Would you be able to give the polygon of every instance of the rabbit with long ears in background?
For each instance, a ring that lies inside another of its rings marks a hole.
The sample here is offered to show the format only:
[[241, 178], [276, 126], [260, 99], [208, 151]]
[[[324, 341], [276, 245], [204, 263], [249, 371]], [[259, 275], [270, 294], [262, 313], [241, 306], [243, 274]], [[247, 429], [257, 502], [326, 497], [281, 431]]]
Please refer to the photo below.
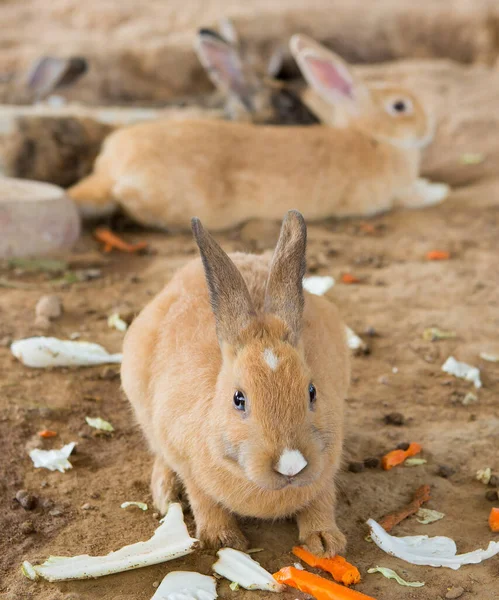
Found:
[[335, 476], [340, 466], [343, 434], [343, 405], [349, 382], [349, 353], [345, 339], [345, 330], [335, 306], [323, 298], [304, 293], [301, 282], [305, 272], [306, 226], [300, 212], [287, 212], [273, 258], [239, 253], [228, 256], [195, 218], [191, 226], [202, 257], [187, 264], [133, 322], [125, 338], [121, 381], [155, 457], [152, 478], [152, 490], [155, 506], [164, 513], [183, 485], [195, 518], [198, 537], [206, 546], [244, 548], [248, 544], [236, 522], [236, 515], [268, 519], [296, 516], [300, 541], [316, 554], [330, 556], [344, 549], [345, 538], [335, 523]]
[[218, 90], [222, 98], [227, 118], [234, 121], [287, 125], [305, 125], [319, 123], [318, 119], [300, 98], [299, 94], [289, 86], [275, 79], [281, 67], [283, 57], [282, 46], [274, 44], [267, 53], [256, 53], [246, 44], [239, 40], [236, 30], [229, 19], [224, 19], [220, 24], [220, 33], [212, 29], [204, 28], [198, 31], [194, 47], [201, 62], [211, 80]]
[[103, 213], [113, 200], [140, 224], [174, 229], [188, 229], [190, 214], [197, 213], [208, 228], [216, 230], [227, 229], [254, 218], [276, 220], [290, 206], [296, 206], [310, 221], [332, 217], [365, 217], [384, 212], [398, 206], [416, 208], [437, 204], [446, 198], [449, 186], [431, 183], [418, 178], [421, 150], [432, 138], [432, 124], [417, 95], [402, 87], [391, 85], [367, 85], [354, 76], [344, 61], [330, 52], [328, 56], [309, 50], [300, 55], [300, 66], [309, 82], [324, 101], [334, 106], [335, 124], [331, 126], [291, 127], [255, 126], [250, 124], [208, 121], [156, 122], [124, 128], [109, 136], [90, 176], [68, 191], [84, 213]]

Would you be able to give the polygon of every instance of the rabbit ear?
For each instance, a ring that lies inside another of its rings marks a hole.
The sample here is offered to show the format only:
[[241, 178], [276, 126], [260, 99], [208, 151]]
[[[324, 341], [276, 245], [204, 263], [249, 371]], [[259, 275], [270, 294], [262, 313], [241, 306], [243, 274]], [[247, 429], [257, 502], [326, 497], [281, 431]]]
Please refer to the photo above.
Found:
[[266, 287], [264, 307], [265, 311], [276, 315], [285, 322], [291, 333], [290, 342], [295, 345], [298, 341], [301, 333], [304, 302], [304, 297], [302, 281], [306, 270], [306, 246], [307, 230], [303, 216], [297, 210], [290, 210], [283, 221], [279, 238], [271, 264]]
[[272, 48], [271, 53], [267, 62], [266, 70], [267, 76], [274, 78], [278, 75], [282, 68], [284, 61], [284, 52], [282, 46], [279, 44]]
[[88, 69], [88, 63], [84, 58], [80, 57], [60, 58], [47, 56], [38, 60], [33, 66], [27, 77], [27, 87], [34, 93], [37, 98], [42, 98], [48, 95], [58, 87], [64, 85], [70, 85], [82, 76]]
[[249, 86], [243, 71], [243, 63], [236, 46], [230, 43], [219, 34], [209, 29], [200, 29], [198, 33], [195, 45], [195, 49], [202, 64], [215, 86], [221, 90], [224, 94], [235, 94], [243, 103], [248, 104], [248, 99], [250, 95]]
[[219, 20], [219, 29], [222, 36], [225, 40], [231, 44], [236, 45], [239, 43], [238, 35], [236, 30], [234, 24], [230, 18], [226, 17]]
[[193, 218], [191, 222], [193, 234], [200, 251], [209, 292], [212, 309], [215, 316], [217, 333], [220, 343], [226, 342], [232, 345], [236, 344], [241, 331], [247, 327], [255, 315], [255, 312], [248, 289], [241, 274], [229, 257], [202, 225], [199, 219]]
[[352, 115], [360, 113], [362, 103], [368, 96], [368, 90], [361, 82], [357, 81], [350, 71], [346, 62], [342, 60], [339, 56], [306, 36], [296, 35], [290, 39], [290, 48], [307, 83], [326, 101], [331, 104], [344, 106]]

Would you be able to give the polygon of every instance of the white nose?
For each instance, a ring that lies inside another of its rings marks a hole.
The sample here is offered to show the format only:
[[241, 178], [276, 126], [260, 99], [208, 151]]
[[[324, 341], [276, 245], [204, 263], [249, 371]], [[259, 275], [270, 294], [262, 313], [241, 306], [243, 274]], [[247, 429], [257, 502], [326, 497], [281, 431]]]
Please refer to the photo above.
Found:
[[300, 451], [285, 449], [281, 455], [275, 470], [282, 475], [291, 477], [296, 475], [302, 471], [308, 464], [306, 460]]

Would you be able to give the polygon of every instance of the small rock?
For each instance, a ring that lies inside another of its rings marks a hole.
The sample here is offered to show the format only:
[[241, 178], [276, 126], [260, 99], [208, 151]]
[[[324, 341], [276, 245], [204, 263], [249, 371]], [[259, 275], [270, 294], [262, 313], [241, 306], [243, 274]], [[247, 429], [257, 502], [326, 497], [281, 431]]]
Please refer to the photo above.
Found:
[[35, 528], [32, 522], [30, 521], [26, 521], [22, 523], [21, 522], [20, 528], [21, 532], [26, 535], [30, 534], [35, 533]]
[[22, 507], [26, 510], [33, 510], [36, 506], [38, 501], [37, 497], [30, 493], [26, 490], [17, 490], [15, 497], [16, 499]]
[[120, 371], [115, 368], [109, 366], [102, 369], [99, 376], [101, 380], [113, 380], [119, 377], [120, 376], [119, 372]]
[[499, 494], [498, 490], [488, 490], [485, 494], [485, 498], [489, 501], [494, 502], [498, 500]]
[[492, 474], [489, 480], [488, 486], [489, 484], [492, 488], [493, 487], [499, 488], [499, 476], [495, 474]]
[[43, 480], [40, 485], [41, 488], [46, 488], [50, 486], [49, 482], [47, 480]]
[[49, 515], [53, 517], [58, 517], [63, 515], [63, 511], [59, 509], [53, 509], [49, 511]]
[[155, 511], [152, 515], [153, 518], [157, 520], [159, 520], [161, 516], [160, 515], [160, 514], [156, 512]]
[[369, 337], [376, 337], [379, 335], [375, 328], [371, 326], [365, 330], [365, 335]]
[[464, 591], [465, 590], [461, 587], [451, 587], [447, 592], [445, 596], [446, 599], [450, 599], [451, 600], [459, 598], [463, 595]]
[[93, 499], [99, 499], [100, 497], [100, 493], [96, 492], [94, 492], [89, 496]]
[[465, 406], [476, 403], [478, 401], [478, 397], [473, 393], [468, 391], [462, 400], [462, 404]]
[[95, 508], [89, 503], [84, 503], [81, 507], [82, 510], [91, 510]]
[[397, 412], [393, 412], [388, 414], [384, 416], [384, 420], [385, 424], [390, 425], [401, 426], [405, 424], [405, 418], [403, 414]]
[[364, 465], [366, 468], [370, 468], [372, 469], [377, 468], [380, 466], [381, 462], [379, 458], [375, 457], [369, 457], [364, 460]]
[[154, 581], [152, 585], [153, 588], [157, 588], [159, 585], [159, 581]]
[[451, 467], [446, 465], [439, 465], [436, 474], [439, 476], [447, 479], [448, 478], [455, 474], [456, 470]]
[[365, 470], [365, 466], [363, 462], [358, 461], [354, 461], [349, 463], [348, 468], [349, 471], [355, 473], [359, 473], [364, 471]]
[[0, 338], [0, 347], [8, 347], [10, 346], [12, 342], [12, 338], [8, 336], [7, 336]]
[[396, 448], [397, 449], [405, 451], [408, 450], [408, 449], [410, 445], [408, 442], [401, 442], [403, 443], [399, 443]]
[[385, 385], [389, 385], [389, 379], [386, 375], [382, 375], [378, 377], [378, 383]]
[[63, 308], [61, 300], [58, 296], [54, 295], [43, 295], [38, 301], [36, 306], [35, 311], [37, 317], [43, 317], [49, 320], [56, 319], [61, 316]]

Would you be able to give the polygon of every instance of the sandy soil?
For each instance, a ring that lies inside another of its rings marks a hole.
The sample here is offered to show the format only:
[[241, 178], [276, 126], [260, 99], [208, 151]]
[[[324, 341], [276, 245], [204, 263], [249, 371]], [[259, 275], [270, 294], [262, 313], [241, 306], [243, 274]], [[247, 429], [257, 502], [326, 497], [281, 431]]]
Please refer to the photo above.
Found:
[[[384, 472], [377, 469], [356, 474], [346, 471], [341, 474], [338, 519], [349, 540], [346, 556], [362, 570], [364, 580], [357, 588], [381, 600], [445, 598], [448, 588], [462, 586], [465, 598], [492, 600], [497, 596], [498, 559], [455, 571], [412, 566], [390, 557], [365, 540], [367, 517], [377, 518], [409, 501], [415, 488], [424, 483], [431, 484], [432, 498], [427, 506], [445, 513], [445, 519], [425, 527], [412, 518], [397, 527], [395, 534], [442, 534], [455, 538], [459, 551], [473, 550], [498, 537], [490, 532], [486, 521], [492, 504], [485, 499], [486, 486], [474, 480], [475, 470], [488, 466], [498, 471], [497, 450], [499, 427], [499, 365], [480, 360], [479, 351], [498, 351], [497, 270], [499, 212], [497, 183], [491, 182], [459, 190], [441, 207], [423, 211], [394, 213], [372, 221], [374, 232], [365, 232], [358, 222], [331, 222], [310, 226], [309, 267], [320, 274], [354, 273], [364, 280], [360, 285], [337, 284], [328, 294], [340, 307], [347, 323], [360, 333], [372, 327], [378, 334], [369, 339], [372, 354], [353, 359], [353, 380], [348, 399], [345, 463], [382, 453], [405, 441], [422, 442], [427, 465]], [[148, 485], [152, 460], [121, 391], [118, 369], [110, 367], [47, 371], [27, 369], [14, 359], [6, 345], [9, 340], [39, 333], [34, 324], [34, 307], [41, 294], [55, 291], [63, 300], [65, 314], [50, 327], [49, 334], [64, 338], [77, 331], [83, 339], [101, 343], [111, 351], [119, 351], [123, 334], [107, 327], [107, 316], [116, 310], [137, 312], [168, 281], [175, 269], [196, 254], [193, 241], [188, 237], [130, 230], [125, 235], [131, 240], [148, 240], [152, 252], [143, 256], [101, 255], [89, 233], [84, 236], [69, 258], [80, 268], [99, 268], [101, 278], [62, 286], [45, 275], [1, 267], [0, 277], [16, 282], [21, 288], [2, 288], [0, 294], [0, 484], [0, 593], [4, 599], [70, 600], [111, 599], [148, 600], [154, 593], [153, 585], [172, 569], [195, 569], [208, 573], [214, 556], [202, 551], [174, 562], [96, 580], [55, 584], [30, 582], [22, 577], [19, 566], [23, 559], [44, 559], [50, 554], [104, 553], [150, 536], [157, 524], [152, 511], [120, 510], [123, 500], [151, 501]], [[256, 557], [269, 571], [294, 562], [289, 552], [296, 539], [295, 524], [250, 522], [243, 524], [253, 546], [265, 549]], [[55, 448], [70, 441], [78, 442], [72, 470], [63, 474], [34, 469], [27, 454], [31, 447]], [[463, 406], [462, 398], [472, 385], [442, 373], [441, 366], [449, 354], [481, 367], [484, 386], [475, 405]], [[218, 237], [226, 249], [257, 250], [273, 247], [276, 229], [268, 226], [247, 228]], [[426, 581], [422, 589], [402, 588], [378, 575], [366, 575], [367, 568], [377, 565], [392, 567], [409, 580]], [[97, 435], [84, 423], [87, 415], [110, 419], [117, 432], [108, 436]], [[431, 326], [457, 331], [456, 339], [436, 342], [423, 341], [422, 330]], [[39, 498], [37, 508], [27, 512], [14, 499], [17, 490], [24, 488]], [[265, 598], [265, 594], [231, 592], [225, 582], [219, 586], [221, 598]], [[424, 254], [431, 249], [450, 250], [450, 261], [427, 262]], [[385, 414], [401, 411], [407, 423], [400, 427], [384, 424]], [[44, 427], [58, 431], [57, 438], [40, 441], [36, 433]], [[448, 465], [457, 472], [447, 480], [437, 475], [438, 465]], [[282, 598], [303, 597], [290, 590]]]

